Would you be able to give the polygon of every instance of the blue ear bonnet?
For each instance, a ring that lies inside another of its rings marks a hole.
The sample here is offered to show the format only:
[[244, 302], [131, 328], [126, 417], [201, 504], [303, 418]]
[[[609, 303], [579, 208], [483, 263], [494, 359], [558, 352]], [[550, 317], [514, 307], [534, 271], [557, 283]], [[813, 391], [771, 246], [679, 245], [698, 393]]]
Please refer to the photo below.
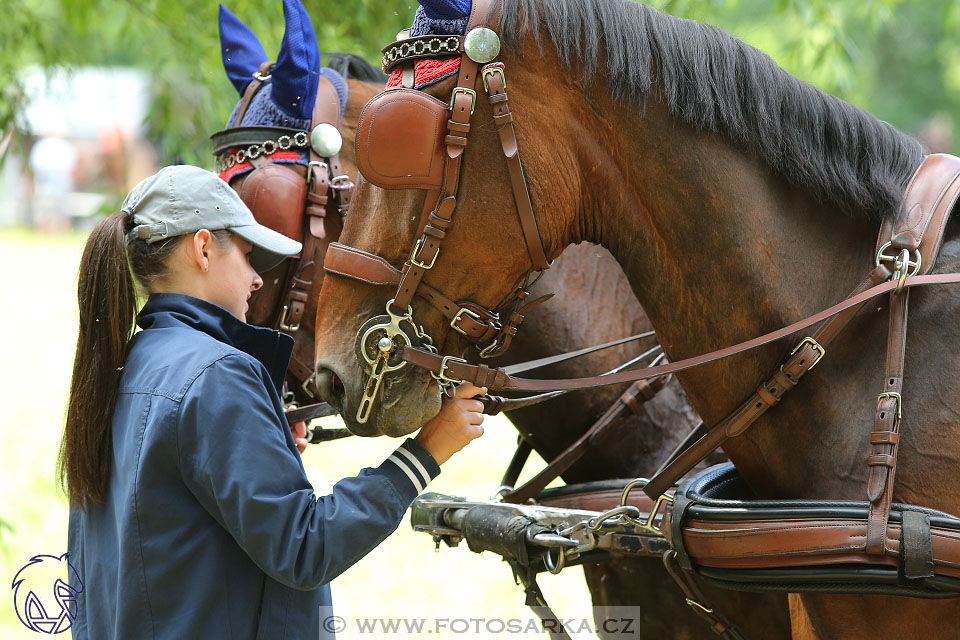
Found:
[[222, 58], [226, 74], [241, 96], [252, 79], [252, 74], [257, 71], [260, 64], [269, 58], [255, 34], [227, 8], [222, 3], [219, 7], [219, 28]]
[[[347, 99], [347, 84], [341, 75], [331, 69], [321, 68], [320, 53], [315, 34], [308, 15], [299, 0], [282, 0], [286, 28], [270, 81], [257, 94], [244, 117], [242, 125], [288, 126], [309, 129], [320, 74], [326, 76], [337, 90], [342, 115]], [[269, 59], [254, 32], [224, 6], [220, 5], [219, 19], [221, 50], [225, 71], [238, 93], [242, 95], [262, 62]], [[228, 127], [235, 126], [236, 107], [228, 123]]]
[[278, 107], [290, 116], [309, 119], [312, 113], [317, 91], [318, 75], [321, 65], [318, 43], [309, 17], [299, 0], [283, 0], [283, 9], [286, 27], [274, 69], [271, 73], [274, 83], [273, 98]]
[[464, 35], [473, 0], [419, 0], [420, 5], [417, 9], [410, 32], [411, 36], [432, 35]]
[[[242, 126], [274, 126], [296, 128], [304, 130], [309, 130], [311, 124], [313, 103], [311, 102], [309, 114], [305, 118], [297, 117], [292, 117], [282, 110], [273, 97], [274, 79], [267, 80], [251, 101], [242, 121]], [[340, 112], [341, 118], [344, 112], [348, 95], [348, 86], [342, 75], [330, 68], [324, 67], [319, 70], [319, 74], [327, 78], [333, 85], [336, 90], [340, 104]], [[239, 102], [234, 108], [229, 118], [225, 128], [231, 128], [239, 125], [235, 121], [237, 111], [239, 107]]]

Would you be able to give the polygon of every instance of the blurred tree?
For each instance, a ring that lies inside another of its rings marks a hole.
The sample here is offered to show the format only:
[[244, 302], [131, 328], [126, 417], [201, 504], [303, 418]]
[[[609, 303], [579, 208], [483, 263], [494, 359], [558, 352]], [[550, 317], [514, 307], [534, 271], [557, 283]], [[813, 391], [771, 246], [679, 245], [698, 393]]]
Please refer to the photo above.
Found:
[[[955, 42], [960, 23], [960, 0], [932, 0], [920, 4], [899, 0], [652, 0], [649, 4], [673, 14], [714, 24], [761, 48], [792, 73], [916, 133], [937, 110], [951, 115], [960, 101], [960, 67], [951, 63], [960, 53], [960, 42]], [[147, 127], [164, 163], [176, 161], [210, 165], [208, 134], [222, 127], [238, 97], [222, 71], [219, 52], [216, 3], [206, 0], [141, 0], [119, 3], [113, 0], [0, 0], [0, 70], [13, 79], [24, 65], [130, 65], [148, 69], [154, 78]], [[415, 0], [353, 0], [349, 5], [331, 0], [303, 0], [313, 19], [323, 51], [352, 51], [376, 62], [380, 47], [411, 22], [416, 6]], [[226, 5], [257, 33], [268, 53], [276, 54], [284, 30], [280, 0], [227, 0]], [[17, 80], [0, 85], [0, 159], [4, 137], [24, 101]]]

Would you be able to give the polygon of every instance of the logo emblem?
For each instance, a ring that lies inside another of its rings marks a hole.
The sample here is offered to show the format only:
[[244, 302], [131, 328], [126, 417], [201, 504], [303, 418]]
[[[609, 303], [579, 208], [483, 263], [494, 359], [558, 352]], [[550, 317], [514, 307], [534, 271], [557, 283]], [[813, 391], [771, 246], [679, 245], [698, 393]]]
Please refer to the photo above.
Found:
[[14, 606], [18, 617], [22, 624], [33, 631], [48, 635], [58, 634], [69, 629], [78, 616], [77, 594], [82, 593], [84, 587], [77, 571], [68, 561], [69, 553], [60, 556], [42, 555], [34, 556], [15, 576], [11, 587], [14, 592]]

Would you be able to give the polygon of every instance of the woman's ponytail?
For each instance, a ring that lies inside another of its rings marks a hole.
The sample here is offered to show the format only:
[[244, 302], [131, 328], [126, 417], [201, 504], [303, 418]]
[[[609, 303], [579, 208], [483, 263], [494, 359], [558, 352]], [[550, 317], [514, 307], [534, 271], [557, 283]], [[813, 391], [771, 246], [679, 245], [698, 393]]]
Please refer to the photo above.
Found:
[[120, 379], [129, 343], [132, 336], [137, 308], [136, 288], [127, 260], [125, 245], [125, 231], [129, 224], [125, 213], [117, 212], [102, 220], [94, 229], [87, 240], [80, 263], [78, 283], [79, 333], [73, 371], [64, 437], [61, 444], [59, 470], [61, 483], [65, 485], [71, 503], [85, 508], [88, 500], [99, 505], [104, 503], [108, 486], [111, 451], [111, 423]]

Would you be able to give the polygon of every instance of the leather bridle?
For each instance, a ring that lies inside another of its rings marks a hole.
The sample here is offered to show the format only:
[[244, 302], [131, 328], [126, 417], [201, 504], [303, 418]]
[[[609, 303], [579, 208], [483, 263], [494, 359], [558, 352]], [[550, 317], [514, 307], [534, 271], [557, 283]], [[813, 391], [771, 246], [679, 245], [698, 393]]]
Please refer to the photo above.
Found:
[[[432, 339], [413, 321], [412, 300], [417, 295], [431, 304], [448, 320], [451, 328], [477, 346], [482, 359], [502, 355], [508, 348], [527, 312], [553, 294], [530, 300], [527, 290], [548, 266], [521, 163], [506, 90], [506, 73], [503, 63], [479, 65], [493, 59], [499, 50], [499, 38], [486, 24], [497, 22], [499, 5], [491, 13], [489, 0], [474, 1], [465, 36], [420, 36], [399, 41], [384, 48], [384, 72], [404, 64], [404, 77], [409, 79], [408, 67], [416, 59], [435, 55], [440, 47], [446, 53], [460, 53], [459, 74], [448, 105], [406, 86], [388, 89], [369, 101], [358, 120], [357, 139], [358, 167], [366, 179], [384, 188], [423, 188], [428, 191], [420, 234], [401, 270], [392, 266], [386, 259], [359, 249], [331, 242], [323, 265], [327, 273], [370, 284], [396, 284], [396, 292], [386, 305], [386, 314], [372, 318], [358, 331], [356, 351], [371, 373], [356, 418], [359, 423], [366, 422], [384, 374], [404, 367], [408, 350], [420, 350], [438, 357], [442, 364], [431, 372], [443, 388], [460, 381], [446, 375], [448, 365], [465, 359], [438, 355]], [[478, 73], [488, 94], [507, 165], [531, 267], [505, 301], [492, 310], [472, 301], [455, 301], [423, 282], [424, 275], [435, 266], [443, 240], [454, 222], [462, 162], [477, 98], [475, 87]], [[392, 176], [381, 167], [405, 166], [405, 149], [394, 144], [384, 151], [375, 144], [396, 121], [413, 122], [425, 112], [431, 115], [423, 130], [437, 141], [432, 162], [424, 172]]]
[[[354, 185], [341, 167], [339, 153], [340, 102], [334, 85], [323, 75], [318, 75], [318, 86], [309, 131], [280, 127], [240, 126], [249, 104], [267, 79], [274, 62], [263, 62], [244, 93], [235, 118], [236, 126], [213, 134], [214, 153], [218, 158], [218, 171], [229, 181], [235, 171], [234, 165], [249, 162], [254, 170], [237, 190], [259, 222], [302, 242], [301, 253], [284, 260], [284, 277], [266, 281], [260, 291], [260, 297], [274, 287], [282, 287], [283, 293], [273, 314], [272, 327], [298, 338], [303, 314], [314, 280], [316, 242], [330, 235], [336, 237], [347, 214]], [[288, 370], [306, 397], [319, 403], [313, 363], [302, 362], [293, 355]], [[299, 148], [308, 150], [309, 156], [308, 166], [274, 164], [269, 160], [276, 152]], [[335, 131], [334, 144], [328, 141]]]

